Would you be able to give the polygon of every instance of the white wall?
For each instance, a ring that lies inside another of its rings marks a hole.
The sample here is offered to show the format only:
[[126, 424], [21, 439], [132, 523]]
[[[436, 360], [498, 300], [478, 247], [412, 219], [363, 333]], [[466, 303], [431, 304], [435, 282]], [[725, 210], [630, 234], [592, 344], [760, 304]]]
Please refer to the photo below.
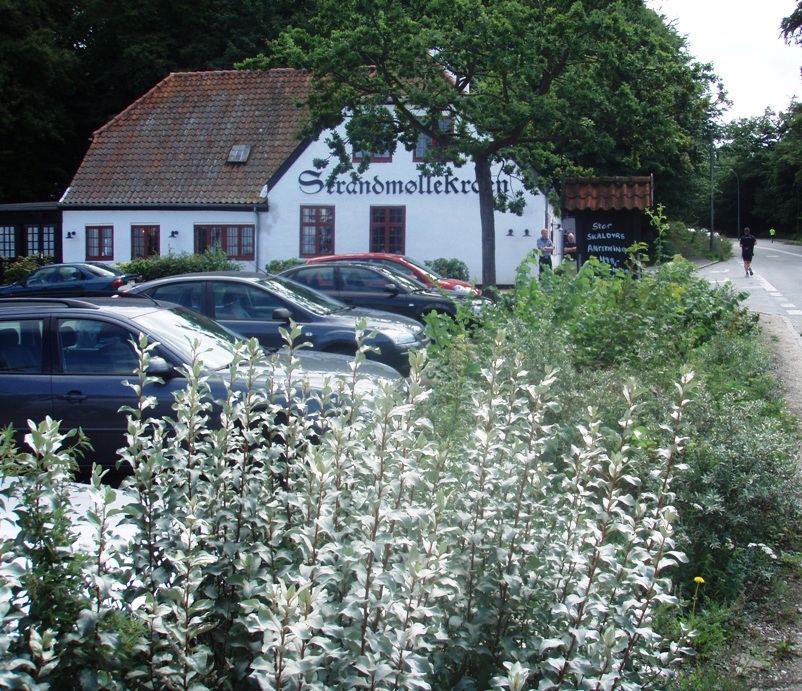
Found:
[[[339, 253], [369, 251], [370, 206], [404, 206], [406, 210], [406, 254], [421, 261], [439, 258], [460, 259], [468, 265], [472, 278], [480, 282], [482, 262], [478, 194], [474, 191], [475, 177], [472, 165], [453, 170], [451, 178], [422, 178], [410, 152], [398, 150], [391, 163], [373, 163], [362, 179], [371, 183], [371, 192], [357, 194], [343, 184], [339, 192], [312, 185], [315, 173], [320, 173], [319, 180], [325, 181], [326, 171], [316, 171], [312, 159], [329, 157], [328, 147], [322, 140], [311, 144], [268, 194], [268, 213], [189, 210], [173, 211], [135, 210], [78, 211], [65, 209], [63, 215], [64, 261], [84, 261], [86, 248], [85, 229], [87, 225], [112, 225], [114, 229], [114, 262], [131, 260], [131, 225], [158, 225], [160, 229], [161, 254], [193, 252], [193, 228], [195, 224], [254, 224], [257, 228], [257, 260], [242, 267], [264, 269], [269, 260], [299, 257], [300, 206], [335, 206], [335, 251]], [[501, 285], [513, 282], [518, 265], [534, 247], [541, 230], [547, 222], [545, 197], [528, 194], [524, 215], [519, 217], [509, 213], [496, 212], [496, 259], [497, 281]], [[387, 182], [400, 183], [402, 191], [393, 193]], [[549, 223], [553, 218], [553, 211], [549, 207]], [[76, 235], [71, 240], [66, 237], [71, 231]], [[529, 237], [524, 237], [524, 229], [529, 229]], [[169, 237], [176, 230], [177, 238]], [[514, 234], [508, 237], [510, 227]]]

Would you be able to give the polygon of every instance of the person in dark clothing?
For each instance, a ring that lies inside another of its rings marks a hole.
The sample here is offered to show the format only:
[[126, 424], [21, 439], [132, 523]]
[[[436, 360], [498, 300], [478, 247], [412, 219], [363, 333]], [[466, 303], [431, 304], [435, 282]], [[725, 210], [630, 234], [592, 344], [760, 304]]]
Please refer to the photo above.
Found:
[[745, 276], [749, 277], [753, 275], [751, 265], [753, 258], [756, 239], [754, 235], [752, 235], [750, 230], [748, 227], [744, 229], [744, 234], [740, 240], [740, 245], [742, 252], [742, 257], [744, 264]]

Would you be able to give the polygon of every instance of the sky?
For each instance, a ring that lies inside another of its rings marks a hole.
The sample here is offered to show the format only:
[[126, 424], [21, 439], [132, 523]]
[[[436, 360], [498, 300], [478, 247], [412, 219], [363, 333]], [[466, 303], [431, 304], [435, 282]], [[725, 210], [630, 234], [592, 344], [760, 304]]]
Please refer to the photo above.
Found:
[[698, 62], [713, 62], [714, 71], [722, 80], [733, 106], [724, 116], [725, 120], [761, 116], [768, 106], [775, 112], [786, 111], [793, 96], [802, 101], [802, 80], [799, 75], [802, 64], [802, 46], [794, 44], [787, 45], [778, 33], [782, 18], [790, 15], [797, 6], [797, 0], [669, 0], [647, 0], [647, 6], [664, 15], [680, 34], [688, 39], [689, 52]]

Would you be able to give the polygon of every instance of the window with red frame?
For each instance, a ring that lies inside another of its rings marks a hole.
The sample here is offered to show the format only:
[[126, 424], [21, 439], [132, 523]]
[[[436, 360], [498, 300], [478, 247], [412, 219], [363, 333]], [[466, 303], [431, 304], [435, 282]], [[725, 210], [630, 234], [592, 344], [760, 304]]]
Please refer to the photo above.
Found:
[[334, 242], [335, 214], [333, 206], [302, 206], [300, 210], [301, 217], [300, 222], [300, 257], [308, 257], [331, 254], [334, 252]]
[[371, 207], [370, 228], [370, 252], [405, 254], [405, 206], [392, 206], [390, 207]]
[[132, 247], [131, 254], [132, 258], [147, 258], [159, 255], [159, 244], [160, 230], [159, 226], [147, 225], [135, 225], [131, 227], [132, 239]]
[[[392, 162], [392, 153], [388, 150], [384, 152], [371, 154], [371, 163], [381, 163]], [[365, 156], [365, 151], [355, 151], [353, 153], [353, 162], [361, 162]]]
[[207, 250], [219, 250], [224, 252], [229, 259], [242, 260], [253, 260], [255, 256], [255, 233], [253, 225], [196, 225], [194, 229], [195, 241], [194, 253], [201, 254]]
[[113, 226], [86, 226], [86, 256], [87, 260], [98, 260], [103, 261], [114, 260]]
[[[430, 136], [420, 133], [418, 140], [417, 145], [413, 153], [413, 161], [422, 162], [426, 160], [426, 153], [429, 148], [438, 148], [438, 144]], [[445, 133], [453, 132], [453, 120], [450, 118], [443, 118], [438, 121], [438, 126], [441, 131]]]

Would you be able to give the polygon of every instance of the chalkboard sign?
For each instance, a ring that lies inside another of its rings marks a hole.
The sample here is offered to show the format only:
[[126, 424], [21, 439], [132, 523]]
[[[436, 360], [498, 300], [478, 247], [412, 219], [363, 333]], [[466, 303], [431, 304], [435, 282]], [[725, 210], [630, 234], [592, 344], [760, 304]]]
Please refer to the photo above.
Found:
[[617, 268], [623, 268], [627, 259], [627, 249], [634, 243], [632, 223], [630, 218], [623, 218], [617, 219], [607, 218], [603, 220], [595, 220], [590, 223], [584, 236], [585, 256], [594, 256], [602, 262]]

